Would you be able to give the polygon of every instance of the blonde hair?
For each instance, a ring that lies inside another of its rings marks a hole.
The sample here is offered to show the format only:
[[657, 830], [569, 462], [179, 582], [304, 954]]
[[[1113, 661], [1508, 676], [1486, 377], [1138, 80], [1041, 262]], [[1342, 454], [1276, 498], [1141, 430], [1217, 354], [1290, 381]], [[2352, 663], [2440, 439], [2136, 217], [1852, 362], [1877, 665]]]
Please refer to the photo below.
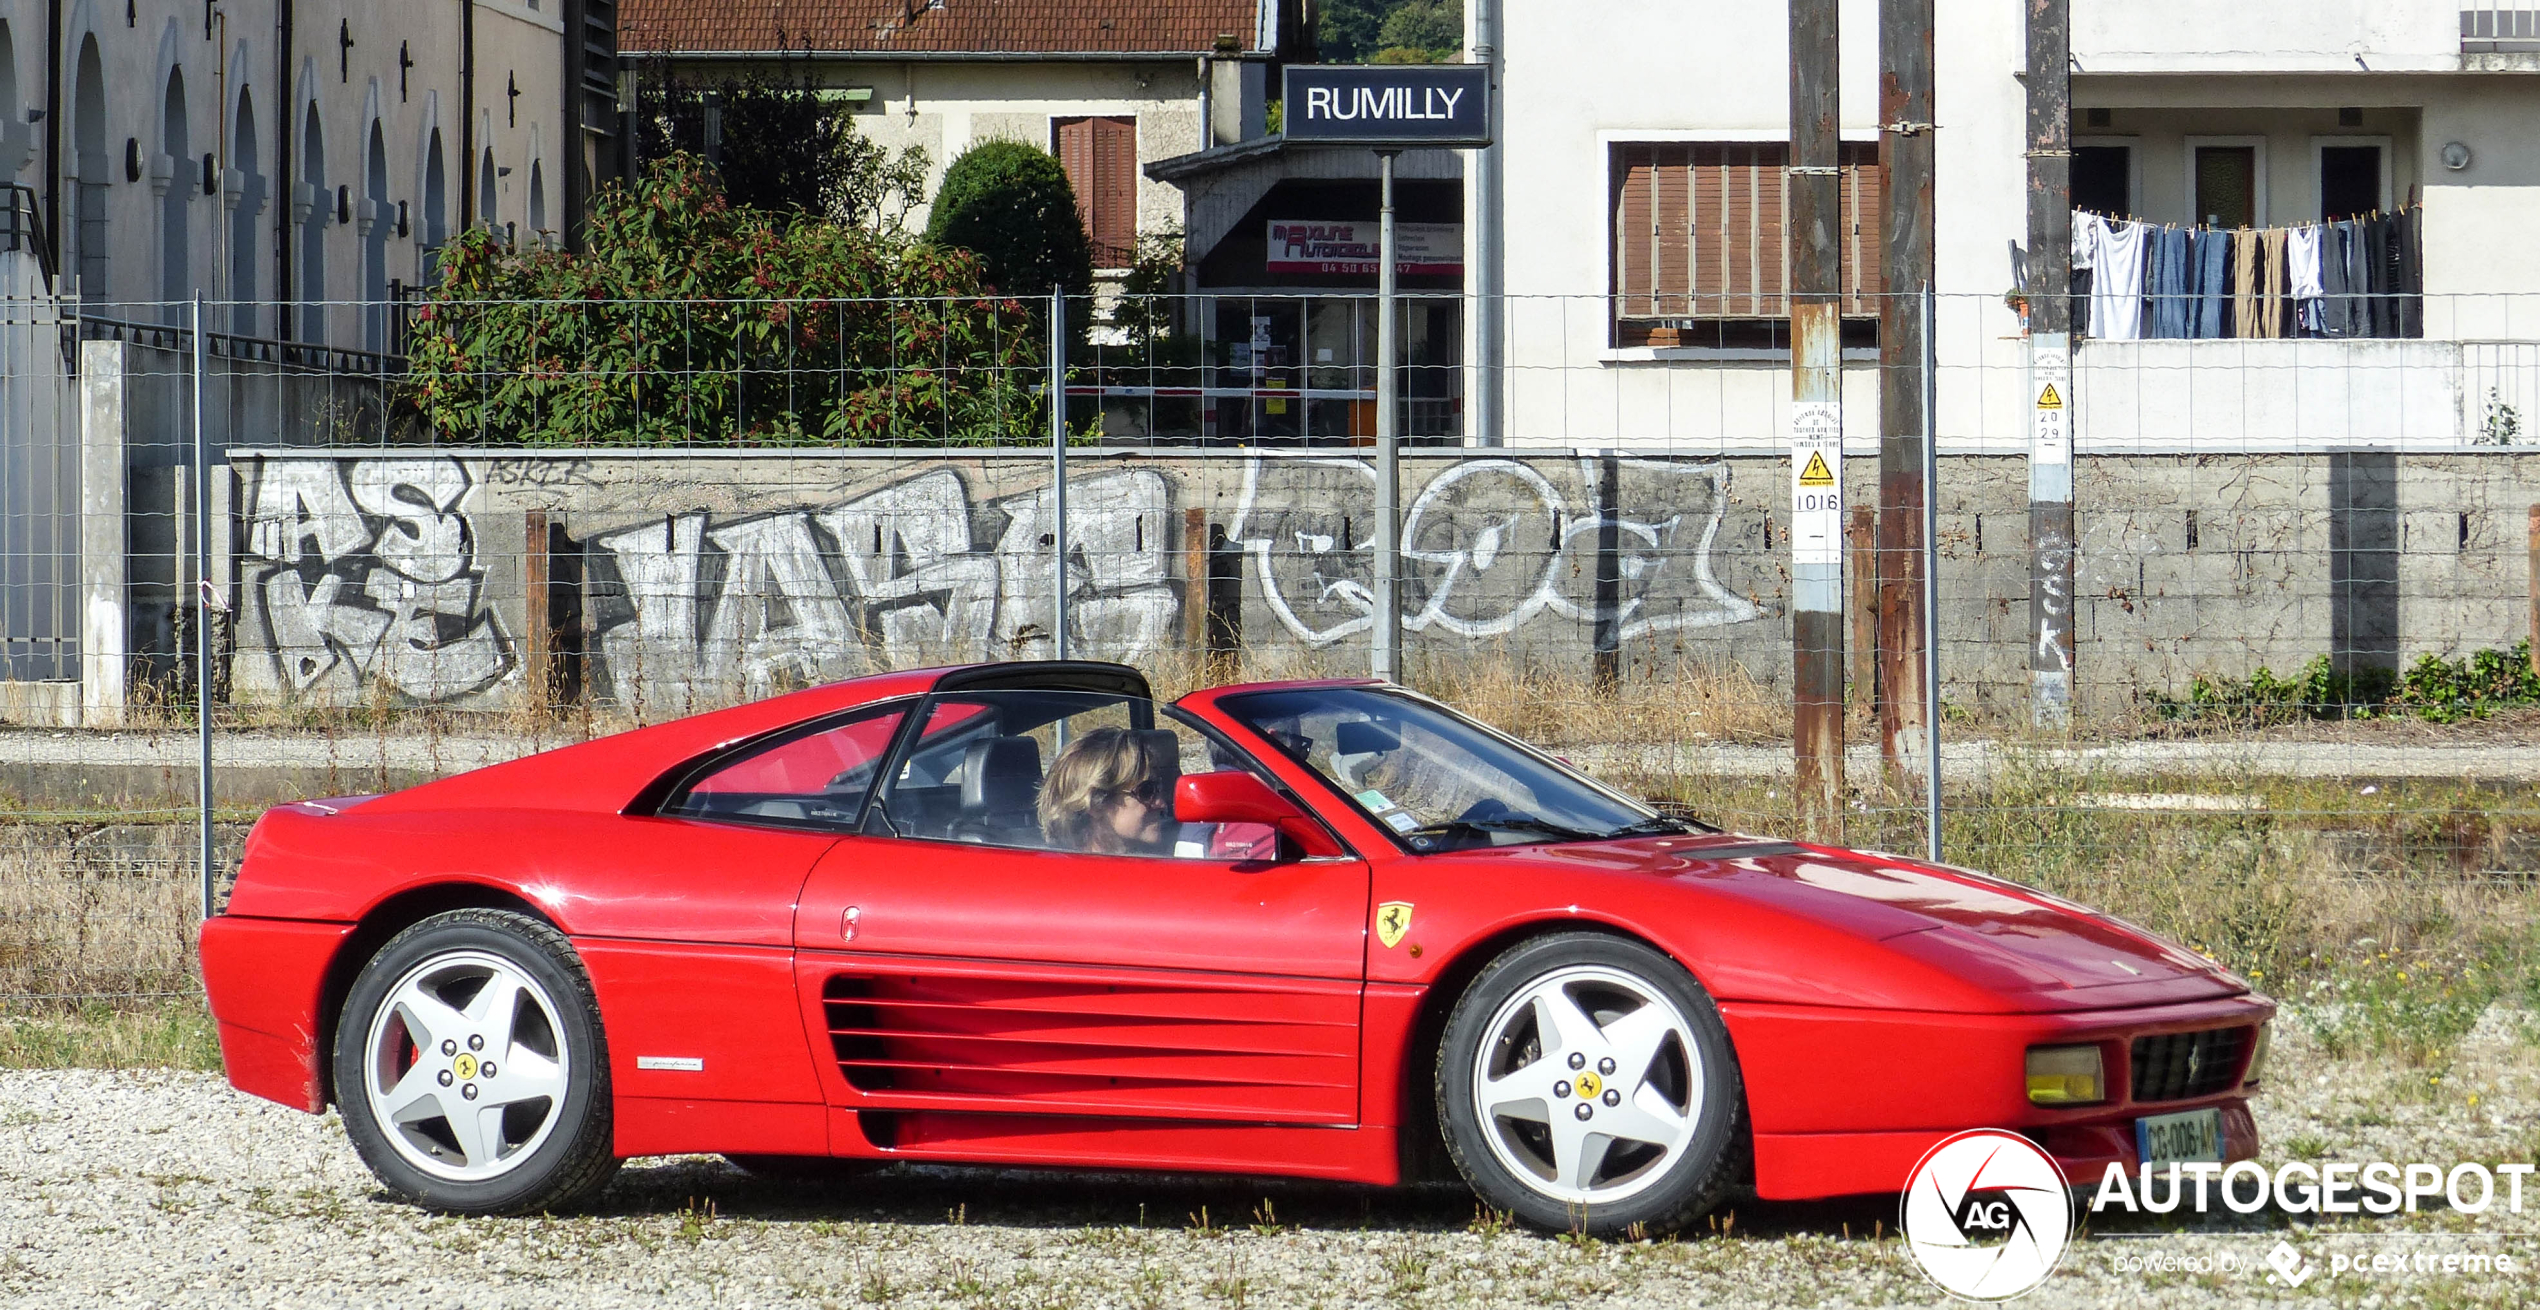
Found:
[[1055, 758], [1038, 797], [1037, 807], [1044, 837], [1050, 845], [1065, 849], [1118, 853], [1118, 842], [1105, 825], [1094, 822], [1094, 806], [1102, 794], [1124, 794], [1167, 772], [1136, 733], [1120, 728], [1100, 728], [1080, 734]]

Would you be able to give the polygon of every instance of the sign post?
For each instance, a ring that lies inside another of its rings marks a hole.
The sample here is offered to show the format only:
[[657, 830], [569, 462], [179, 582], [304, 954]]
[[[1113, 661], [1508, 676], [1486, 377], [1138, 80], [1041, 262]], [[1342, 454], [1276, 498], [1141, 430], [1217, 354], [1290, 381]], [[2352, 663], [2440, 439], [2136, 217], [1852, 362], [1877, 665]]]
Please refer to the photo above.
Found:
[[1375, 611], [1371, 642], [1371, 674], [1387, 681], [1401, 681], [1399, 414], [1397, 383], [1397, 276], [1400, 271], [1393, 188], [1395, 158], [1404, 147], [1479, 147], [1490, 143], [1490, 70], [1486, 64], [1447, 65], [1288, 65], [1283, 72], [1283, 135], [1290, 144], [1364, 147], [1374, 150], [1379, 158], [1381, 191], [1377, 271], [1376, 457], [1377, 493], [1373, 571]]

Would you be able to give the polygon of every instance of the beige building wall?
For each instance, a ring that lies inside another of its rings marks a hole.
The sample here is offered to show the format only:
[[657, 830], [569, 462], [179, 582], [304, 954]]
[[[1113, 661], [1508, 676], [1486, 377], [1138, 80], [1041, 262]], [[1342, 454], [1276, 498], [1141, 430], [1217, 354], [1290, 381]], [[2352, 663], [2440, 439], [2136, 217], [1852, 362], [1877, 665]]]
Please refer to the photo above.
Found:
[[[211, 302], [276, 296], [275, 225], [291, 222], [293, 300], [362, 301], [388, 280], [413, 283], [423, 277], [430, 140], [441, 138], [444, 228], [456, 232], [462, 183], [462, 29], [459, 5], [402, 6], [323, 0], [295, 3], [289, 57], [280, 58], [273, 0], [229, 0], [207, 25], [200, 0], [133, 0], [132, 6], [77, 0], [64, 11], [62, 60], [63, 234], [66, 271], [90, 273], [80, 294], [119, 317], [155, 318], [199, 290]], [[491, 155], [495, 183], [480, 214], [529, 242], [537, 221], [561, 229], [564, 197], [563, 36], [559, 0], [475, 0], [477, 165]], [[41, 8], [27, 3], [3, 13], [12, 72], [0, 74], [15, 122], [44, 105], [44, 32]], [[373, 345], [374, 317], [342, 304], [319, 312], [324, 343], [349, 349]], [[29, 142], [11, 180], [43, 190], [42, 124]], [[266, 307], [246, 314], [215, 313], [216, 327], [272, 335], [276, 316]], [[103, 222], [74, 223], [83, 206], [72, 177], [90, 186]], [[283, 132], [290, 134], [291, 176], [278, 173]], [[203, 155], [213, 155], [211, 195], [204, 189]], [[98, 89], [82, 104], [83, 67]], [[301, 253], [313, 237], [318, 258], [304, 265]], [[83, 242], [104, 258], [81, 261]]]

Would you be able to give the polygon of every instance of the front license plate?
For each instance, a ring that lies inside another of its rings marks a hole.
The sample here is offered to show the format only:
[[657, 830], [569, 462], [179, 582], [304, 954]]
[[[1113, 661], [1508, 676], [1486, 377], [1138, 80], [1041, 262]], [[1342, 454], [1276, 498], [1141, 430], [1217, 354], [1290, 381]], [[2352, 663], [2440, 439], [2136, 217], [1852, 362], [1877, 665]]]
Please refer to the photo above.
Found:
[[2135, 1129], [2139, 1160], [2144, 1164], [2157, 1167], [2176, 1162], [2223, 1161], [2224, 1148], [2221, 1109], [2206, 1109], [2137, 1119]]

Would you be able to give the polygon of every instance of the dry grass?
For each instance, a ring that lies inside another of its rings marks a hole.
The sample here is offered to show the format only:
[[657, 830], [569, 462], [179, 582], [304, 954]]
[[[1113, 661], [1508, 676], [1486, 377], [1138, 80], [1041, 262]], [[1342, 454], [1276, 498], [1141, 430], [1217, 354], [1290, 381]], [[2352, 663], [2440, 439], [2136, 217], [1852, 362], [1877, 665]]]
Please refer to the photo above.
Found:
[[70, 841], [77, 829], [49, 824], [0, 825], [0, 998], [40, 998], [16, 1004], [49, 1009], [66, 1008], [74, 997], [153, 999], [162, 994], [192, 994], [198, 990], [195, 936], [198, 921], [199, 888], [182, 855], [193, 829], [171, 825], [152, 833], [140, 854], [145, 862], [153, 849], [165, 848], [164, 863], [132, 863], [80, 849]]

